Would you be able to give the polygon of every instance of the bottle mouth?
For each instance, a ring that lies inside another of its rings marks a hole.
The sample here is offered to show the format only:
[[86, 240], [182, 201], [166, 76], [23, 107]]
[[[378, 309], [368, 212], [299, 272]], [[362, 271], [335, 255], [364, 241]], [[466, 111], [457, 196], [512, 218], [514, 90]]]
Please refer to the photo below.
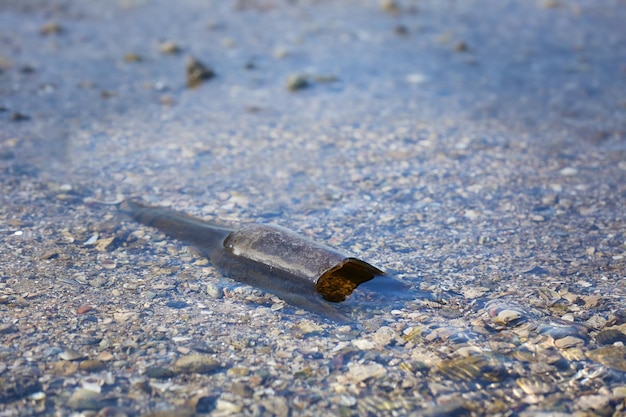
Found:
[[384, 272], [365, 262], [354, 258], [347, 258], [334, 267], [324, 272], [318, 280], [316, 286], [317, 292], [326, 300], [332, 302], [343, 302], [360, 284], [372, 280], [375, 276], [384, 275]]

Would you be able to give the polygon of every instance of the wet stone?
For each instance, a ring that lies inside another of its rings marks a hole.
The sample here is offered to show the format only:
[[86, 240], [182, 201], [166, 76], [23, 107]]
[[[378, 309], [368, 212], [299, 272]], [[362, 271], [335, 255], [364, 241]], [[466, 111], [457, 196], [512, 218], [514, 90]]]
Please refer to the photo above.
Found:
[[601, 345], [611, 345], [618, 342], [626, 343], [626, 334], [618, 330], [614, 329], [605, 329], [607, 330], [600, 331], [595, 337], [597, 343]]
[[190, 354], [179, 358], [173, 365], [173, 370], [178, 374], [186, 374], [197, 373], [204, 374], [213, 372], [220, 368], [220, 362], [209, 356], [197, 354]]
[[291, 91], [295, 91], [304, 89], [310, 87], [310, 83], [308, 79], [305, 75], [299, 74], [292, 74], [287, 78], [286, 85], [287, 89]]
[[105, 405], [100, 394], [96, 392], [89, 390], [80, 388], [74, 391], [68, 400], [67, 405], [70, 408], [78, 411], [87, 410], [99, 410], [105, 406]]
[[248, 384], [241, 382], [235, 382], [231, 387], [231, 392], [236, 395], [246, 398], [250, 398], [254, 395], [254, 391]]
[[194, 340], [190, 342], [189, 347], [191, 349], [201, 353], [215, 353], [215, 350], [210, 346], [204, 342], [199, 340]]
[[145, 375], [149, 378], [161, 379], [165, 379], [170, 378], [177, 374], [171, 369], [163, 367], [157, 366], [152, 366], [147, 368], [146, 367]]
[[587, 357], [592, 360], [600, 363], [606, 367], [624, 372], [626, 372], [626, 346], [607, 346], [586, 352]]
[[84, 360], [86, 361], [82, 361], [79, 365], [79, 369], [84, 371], [91, 372], [98, 372], [102, 370], [106, 369], [106, 365], [104, 362], [97, 360]]
[[183, 301], [179, 301], [173, 300], [175, 301], [168, 301], [166, 304], [168, 307], [176, 309], [181, 309], [185, 308], [189, 306], [189, 304]]
[[194, 410], [198, 413], [204, 413], [202, 414], [211, 413], [216, 408], [218, 397], [214, 395], [198, 394], [191, 398], [188, 402], [189, 407]]
[[573, 336], [566, 336], [566, 337], [559, 339], [555, 340], [554, 345], [559, 348], [564, 349], [585, 345], [584, 344], [584, 340], [581, 339]]
[[211, 297], [215, 299], [219, 299], [223, 298], [224, 294], [224, 291], [222, 286], [216, 283], [210, 282], [209, 282], [206, 287], [207, 294]]
[[520, 378], [516, 380], [516, 384], [528, 395], [535, 395], [546, 394], [551, 392], [555, 390], [555, 386], [553, 384], [536, 379], [532, 378]]
[[215, 72], [209, 67], [193, 57], [188, 57], [186, 66], [187, 78], [187, 85], [189, 88], [193, 88], [197, 87], [205, 81], [215, 77]]
[[349, 370], [346, 375], [347, 379], [351, 382], [356, 383], [366, 380], [370, 378], [377, 378], [381, 377], [385, 375], [387, 371], [382, 365], [377, 363], [365, 365], [361, 364], [352, 364], [348, 365]]
[[75, 350], [71, 349], [67, 348], [69, 349], [64, 349], [59, 355], [59, 356], [62, 360], [69, 361], [75, 361], [83, 359], [87, 356], [84, 354]]

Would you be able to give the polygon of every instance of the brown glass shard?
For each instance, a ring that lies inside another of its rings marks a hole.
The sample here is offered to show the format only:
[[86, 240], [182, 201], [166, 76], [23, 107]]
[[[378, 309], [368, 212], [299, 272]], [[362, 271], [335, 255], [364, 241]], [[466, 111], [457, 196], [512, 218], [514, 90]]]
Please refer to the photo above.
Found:
[[272, 293], [297, 306], [336, 318], [339, 313], [321, 299], [333, 302], [342, 302], [361, 284], [385, 273], [381, 270], [363, 261], [343, 254], [325, 245], [314, 242], [280, 226], [260, 224], [249, 225], [238, 229], [212, 224], [173, 210], [156, 207], [150, 207], [134, 201], [127, 201], [122, 204], [122, 209], [137, 221], [157, 228], [170, 236], [198, 247], [223, 274], [244, 283], [258, 287]]

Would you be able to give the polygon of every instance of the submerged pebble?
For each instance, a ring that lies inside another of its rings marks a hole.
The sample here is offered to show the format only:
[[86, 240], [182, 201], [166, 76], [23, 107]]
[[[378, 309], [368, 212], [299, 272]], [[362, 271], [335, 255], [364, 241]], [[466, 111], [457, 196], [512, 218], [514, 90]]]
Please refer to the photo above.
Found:
[[173, 372], [180, 374], [185, 374], [198, 373], [203, 374], [210, 373], [220, 368], [220, 362], [209, 356], [198, 354], [192, 354], [183, 356], [176, 360], [173, 366]]

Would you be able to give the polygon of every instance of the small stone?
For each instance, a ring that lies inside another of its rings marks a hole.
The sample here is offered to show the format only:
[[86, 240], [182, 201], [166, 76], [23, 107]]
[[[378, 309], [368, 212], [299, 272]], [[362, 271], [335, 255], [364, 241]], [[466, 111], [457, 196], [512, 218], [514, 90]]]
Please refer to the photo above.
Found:
[[71, 349], [64, 349], [59, 355], [60, 358], [66, 361], [74, 361], [83, 359], [87, 356], [86, 355], [75, 350]]
[[164, 41], [158, 45], [158, 48], [159, 52], [166, 54], [176, 54], [181, 52], [181, 49], [179, 45], [174, 42], [170, 41]]
[[479, 218], [480, 217], [480, 213], [479, 212], [475, 210], [469, 209], [470, 210], [466, 210], [464, 214], [464, 217], [472, 221], [473, 221]]
[[218, 397], [214, 395], [208, 395], [204, 393], [200, 393], [189, 399], [188, 404], [191, 409], [198, 413], [207, 414], [212, 412], [216, 408], [216, 404]]
[[201, 353], [215, 353], [215, 351], [213, 348], [203, 341], [199, 340], [192, 340], [189, 346], [191, 349]]
[[583, 395], [577, 399], [576, 403], [577, 407], [583, 410], [600, 410], [608, 406], [610, 399], [608, 396], [600, 395]]
[[234, 367], [236, 368], [231, 368], [227, 370], [227, 376], [232, 377], [236, 377], [247, 376], [250, 374], [250, 370], [248, 368], [240, 367]]
[[84, 305], [80, 307], [76, 310], [77, 314], [82, 315], [94, 310], [94, 306]]
[[568, 336], [558, 339], [554, 342], [555, 346], [562, 349], [566, 349], [574, 347], [578, 347], [584, 345], [584, 340], [581, 339], [573, 336]]
[[232, 384], [231, 388], [231, 392], [236, 395], [246, 398], [252, 398], [254, 391], [248, 384], [241, 382], [236, 382]]
[[192, 57], [189, 57], [187, 60], [186, 70], [187, 74], [187, 84], [188, 88], [194, 88], [199, 86], [203, 82], [212, 78], [216, 75], [214, 71], [203, 63]]
[[561, 355], [569, 362], [576, 361], [582, 361], [586, 359], [585, 353], [584, 352], [581, 348], [577, 347], [573, 347], [571, 348], [565, 349], [561, 351]]
[[131, 63], [140, 62], [143, 60], [141, 56], [139, 54], [135, 53], [129, 53], [124, 55], [124, 61], [127, 62]]
[[226, 400], [218, 399], [216, 403], [216, 409], [223, 412], [230, 414], [235, 414], [241, 412], [242, 408], [240, 405], [231, 402]]
[[55, 22], [49, 22], [44, 24], [43, 24], [40, 29], [40, 33], [43, 35], [53, 35], [60, 34], [63, 30], [62, 26], [59, 23]]
[[353, 383], [358, 383], [370, 378], [378, 378], [383, 376], [386, 374], [386, 370], [383, 365], [376, 363], [367, 365], [359, 364], [352, 364], [348, 365], [349, 370], [347, 374], [346, 373], [346, 378]]
[[308, 79], [305, 75], [299, 74], [291, 74], [287, 79], [286, 83], [287, 89], [291, 91], [295, 91], [303, 89], [310, 87], [310, 83]]
[[586, 352], [587, 357], [592, 360], [600, 363], [606, 367], [624, 372], [626, 372], [626, 346], [607, 346]]
[[457, 52], [464, 52], [468, 51], [469, 48], [467, 44], [463, 41], [458, 41], [454, 46], [454, 51]]
[[397, 336], [395, 330], [387, 326], [382, 326], [374, 333], [373, 338], [373, 342], [380, 348], [384, 347], [390, 344], [394, 341]]
[[114, 356], [108, 351], [103, 351], [97, 356], [97, 360], [104, 362], [108, 362], [114, 359]]
[[616, 399], [619, 399], [626, 398], [626, 385], [621, 385], [623, 386], [618, 386], [613, 388], [612, 392], [612, 396]]
[[174, 377], [176, 374], [174, 371], [168, 368], [157, 366], [152, 366], [145, 369], [145, 374], [148, 378], [163, 379]]
[[79, 365], [79, 369], [84, 371], [93, 372], [98, 372], [107, 368], [105, 363], [98, 360], [84, 360], [86, 361], [82, 361]]
[[68, 400], [67, 405], [70, 408], [78, 411], [85, 410], [99, 410], [104, 407], [102, 399], [99, 393], [85, 389], [79, 388], [72, 394]]
[[497, 324], [506, 325], [522, 318], [523, 316], [521, 312], [516, 310], [508, 309], [504, 309], [497, 314], [492, 320]]
[[15, 111], [16, 112], [12, 112], [9, 117], [11, 121], [25, 121], [30, 119], [31, 118], [27, 115], [26, 114]]
[[220, 300], [218, 299], [224, 298], [224, 289], [220, 284], [213, 282], [209, 282], [206, 287], [206, 291], [209, 296], [210, 297], [214, 298]]
[[369, 340], [365, 339], [358, 339], [352, 341], [352, 344], [361, 350], [370, 350], [376, 348], [376, 344], [373, 342]]
[[379, 4], [381, 9], [389, 13], [397, 13], [399, 9], [397, 4], [396, 1], [392, 0], [381, 0]]
[[319, 333], [325, 330], [321, 326], [311, 321], [306, 320], [299, 323], [295, 326], [293, 332], [294, 336], [299, 337], [303, 337], [310, 334]]
[[173, 370], [178, 374], [185, 374], [196, 373], [205, 374], [213, 372], [220, 367], [219, 361], [209, 356], [197, 354], [193, 354], [189, 355], [183, 356], [176, 360], [173, 366]]
[[610, 328], [599, 332], [595, 337], [598, 344], [605, 345], [611, 345], [618, 342], [626, 343], [626, 334], [618, 330]]
[[56, 361], [54, 362], [50, 362], [49, 365], [54, 374], [62, 375], [67, 376], [72, 375], [78, 372], [78, 365], [76, 362], [66, 361]]
[[420, 85], [425, 83], [428, 81], [428, 77], [425, 75], [421, 73], [411, 73], [406, 76], [405, 79], [408, 83], [416, 85]]
[[357, 400], [354, 396], [346, 395], [340, 395], [338, 399], [338, 404], [345, 407], [351, 407], [357, 404]]
[[560, 170], [560, 174], [563, 176], [574, 176], [578, 174], [578, 170], [575, 168], [571, 167], [567, 167]]
[[124, 323], [130, 320], [134, 320], [136, 318], [137, 314], [137, 313], [128, 311], [130, 312], [115, 312], [113, 315], [114, 320], [119, 323]]
[[175, 300], [171, 301], [166, 302], [166, 306], [171, 307], [169, 308], [180, 309], [185, 308], [189, 306], [189, 304], [183, 301], [180, 301]]

